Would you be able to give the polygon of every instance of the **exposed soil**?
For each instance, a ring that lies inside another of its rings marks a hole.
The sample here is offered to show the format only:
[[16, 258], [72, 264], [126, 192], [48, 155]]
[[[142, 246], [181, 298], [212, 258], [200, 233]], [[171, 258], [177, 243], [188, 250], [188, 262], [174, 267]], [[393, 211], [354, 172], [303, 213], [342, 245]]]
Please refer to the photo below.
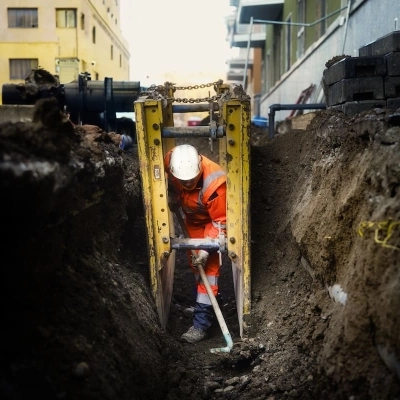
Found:
[[192, 325], [181, 310], [192, 303], [193, 276], [187, 266], [185, 254], [178, 256], [173, 298], [167, 332], [161, 330], [149, 287], [145, 230], [138, 159], [135, 148], [123, 152], [118, 146], [120, 135], [105, 132], [94, 126], [74, 126], [60, 114], [51, 99], [37, 102], [34, 123], [0, 123], [0, 153], [2, 244], [2, 324], [0, 394], [3, 399], [218, 399], [378, 399], [400, 399], [400, 114], [378, 109], [349, 118], [338, 112], [318, 111], [305, 130], [290, 129], [268, 140], [265, 132], [253, 130], [251, 154], [252, 320], [250, 336], [240, 339], [229, 262], [224, 258], [221, 283], [222, 311], [235, 342], [229, 354], [212, 354], [208, 349], [225, 345], [218, 324], [212, 328], [208, 339], [195, 345], [180, 343], [179, 337]]

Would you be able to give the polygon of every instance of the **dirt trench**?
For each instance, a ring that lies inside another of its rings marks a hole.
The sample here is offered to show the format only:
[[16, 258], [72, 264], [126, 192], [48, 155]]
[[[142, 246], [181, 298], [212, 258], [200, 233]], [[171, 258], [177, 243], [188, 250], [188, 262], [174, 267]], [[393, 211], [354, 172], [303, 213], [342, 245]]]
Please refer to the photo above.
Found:
[[138, 158], [134, 148], [125, 152], [118, 148], [119, 136], [92, 126], [74, 126], [46, 102], [39, 102], [33, 124], [0, 124], [0, 164], [2, 203], [2, 323], [0, 393], [4, 399], [191, 399], [400, 399], [400, 278], [400, 140], [399, 113], [378, 109], [349, 118], [338, 112], [318, 111], [304, 130], [289, 129], [269, 140], [264, 132], [253, 130], [251, 154], [252, 321], [250, 337], [240, 339], [229, 262], [225, 258], [221, 276], [222, 311], [235, 343], [230, 354], [211, 354], [209, 348], [225, 345], [217, 323], [207, 339], [195, 345], [181, 344], [178, 337], [191, 325], [182, 310], [192, 303], [193, 277], [187, 266], [186, 255], [178, 255], [173, 297], [167, 331], [161, 330], [149, 288], [146, 241]]

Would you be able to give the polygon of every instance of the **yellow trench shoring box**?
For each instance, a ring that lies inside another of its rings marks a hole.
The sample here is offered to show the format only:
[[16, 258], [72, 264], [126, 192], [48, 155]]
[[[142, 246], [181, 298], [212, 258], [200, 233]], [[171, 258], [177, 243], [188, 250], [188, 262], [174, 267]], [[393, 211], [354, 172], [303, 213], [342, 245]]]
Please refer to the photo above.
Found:
[[[171, 246], [175, 236], [173, 213], [168, 208], [167, 184], [163, 161], [165, 154], [176, 145], [176, 139], [188, 137], [209, 137], [211, 141], [218, 141], [219, 155], [219, 163], [227, 173], [227, 234], [225, 250], [232, 262], [232, 269], [239, 325], [241, 337], [246, 336], [250, 325], [251, 302], [250, 233], [250, 99], [240, 86], [234, 88], [219, 81], [204, 86], [213, 85], [217, 95], [204, 99], [184, 101], [185, 105], [172, 105], [176, 100], [173, 96], [176, 87], [166, 82], [164, 86], [155, 86], [144, 92], [134, 104], [136, 122], [138, 147], [147, 233], [151, 289], [156, 305], [161, 325], [165, 329], [167, 324], [173, 288], [175, 265], [175, 250]], [[208, 127], [200, 126], [174, 127], [173, 117], [174, 113], [189, 112], [203, 112], [210, 111], [210, 123]], [[212, 118], [214, 111], [217, 118]]]

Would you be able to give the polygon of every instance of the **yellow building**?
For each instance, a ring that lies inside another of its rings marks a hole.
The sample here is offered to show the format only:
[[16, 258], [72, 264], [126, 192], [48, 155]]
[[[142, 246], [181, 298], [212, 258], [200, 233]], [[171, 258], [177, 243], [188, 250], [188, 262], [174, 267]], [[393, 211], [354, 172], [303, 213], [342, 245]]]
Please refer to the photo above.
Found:
[[31, 70], [40, 67], [59, 77], [61, 83], [67, 83], [77, 79], [80, 73], [86, 72], [91, 74], [91, 80], [102, 80], [106, 77], [111, 77], [117, 81], [129, 80], [129, 55], [127, 41], [122, 37], [120, 21], [120, 7], [119, 0], [29, 0], [2, 0], [0, 10], [0, 84], [24, 82]]

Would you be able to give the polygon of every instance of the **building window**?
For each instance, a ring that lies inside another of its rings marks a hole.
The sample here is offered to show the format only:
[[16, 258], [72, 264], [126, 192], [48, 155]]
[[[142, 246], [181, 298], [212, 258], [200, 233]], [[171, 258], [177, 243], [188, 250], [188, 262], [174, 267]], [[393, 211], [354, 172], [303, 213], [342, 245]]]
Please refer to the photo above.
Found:
[[287, 24], [285, 28], [286, 32], [285, 33], [286, 37], [285, 66], [285, 71], [287, 71], [290, 69], [291, 65], [292, 42], [292, 25], [291, 27], [292, 21], [291, 16], [290, 16], [286, 19]]
[[85, 28], [85, 14], [82, 13], [80, 19], [80, 24], [81, 30], [84, 30]]
[[120, 53], [119, 60], [119, 66], [121, 69], [122, 65], [122, 56]]
[[[317, 12], [319, 11], [318, 15], [318, 19], [321, 19], [326, 17], [326, 0], [319, 0], [321, 1], [317, 3]], [[325, 19], [324, 19], [318, 24], [317, 28], [319, 28], [319, 33], [318, 31], [317, 37], [320, 37], [324, 35], [326, 31], [327, 24], [327, 20]]]
[[265, 76], [264, 80], [265, 78], [266, 85], [265, 83], [266, 92], [268, 92], [273, 85], [273, 70], [274, 68], [272, 64], [271, 57], [272, 59], [271, 54], [269, 50], [266, 55], [265, 70], [264, 69]]
[[92, 30], [92, 43], [96, 43], [96, 27], [93, 27]]
[[38, 8], [8, 8], [8, 28], [38, 28]]
[[56, 27], [59, 28], [76, 28], [76, 9], [57, 9], [56, 12]]
[[273, 84], [279, 80], [282, 74], [283, 63], [282, 56], [283, 52], [282, 41], [283, 43], [282, 36], [282, 27], [277, 25], [273, 27], [273, 32], [274, 41], [272, 47], [274, 60], [273, 61], [274, 64], [273, 69], [273, 73], [272, 77], [273, 81]]
[[[305, 27], [303, 26], [298, 26], [297, 37], [297, 58], [299, 58], [304, 54], [305, 50]], [[299, 23], [304, 25], [305, 23], [306, 9], [306, 1], [304, 0], [298, 0], [297, 8], [298, 22]]]
[[114, 56], [113, 52], [114, 53], [113, 49], [114, 51], [113, 45], [111, 45], [110, 52], [110, 57], [112, 61], [114, 59], [113, 54]]
[[9, 62], [10, 76], [10, 80], [17, 79], [25, 79], [30, 73], [33, 69], [37, 69], [38, 67], [38, 59], [10, 59]]

